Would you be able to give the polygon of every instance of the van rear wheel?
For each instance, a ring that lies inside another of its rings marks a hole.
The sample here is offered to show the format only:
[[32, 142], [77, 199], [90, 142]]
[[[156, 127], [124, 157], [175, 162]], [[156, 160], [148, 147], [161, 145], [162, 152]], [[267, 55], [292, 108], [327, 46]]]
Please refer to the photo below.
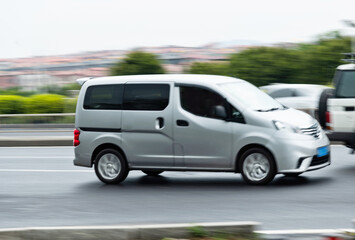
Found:
[[142, 172], [149, 176], [157, 176], [162, 173], [163, 173], [163, 171], [153, 170], [142, 170]]
[[125, 180], [128, 174], [128, 169], [126, 161], [124, 157], [117, 150], [113, 149], [104, 149], [98, 154], [95, 160], [95, 172], [98, 178], [103, 182], [109, 184], [116, 184], [121, 182]]
[[264, 149], [260, 148], [252, 148], [245, 151], [242, 155], [240, 159], [240, 168], [243, 179], [249, 184], [256, 185], [263, 185], [268, 183], [272, 181], [275, 176], [276, 172], [276, 168], [274, 160], [270, 153]]

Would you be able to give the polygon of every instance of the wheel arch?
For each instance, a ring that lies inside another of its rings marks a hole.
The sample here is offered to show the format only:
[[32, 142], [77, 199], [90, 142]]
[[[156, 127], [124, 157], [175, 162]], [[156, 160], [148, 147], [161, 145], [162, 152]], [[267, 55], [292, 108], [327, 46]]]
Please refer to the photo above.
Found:
[[263, 149], [269, 153], [272, 158], [273, 161], [275, 165], [275, 171], [278, 172], [278, 169], [277, 162], [276, 162], [274, 154], [266, 147], [264, 145], [258, 144], [248, 144], [240, 149], [236, 157], [235, 162], [235, 172], [239, 173], [241, 172], [240, 167], [240, 160], [243, 154], [248, 150], [254, 148], [259, 148]]
[[97, 156], [101, 151], [105, 149], [109, 149], [109, 148], [117, 150], [123, 156], [125, 161], [126, 161], [128, 167], [128, 164], [126, 155], [122, 149], [118, 146], [114, 144], [110, 143], [103, 143], [95, 148], [91, 157], [91, 166], [93, 165]]

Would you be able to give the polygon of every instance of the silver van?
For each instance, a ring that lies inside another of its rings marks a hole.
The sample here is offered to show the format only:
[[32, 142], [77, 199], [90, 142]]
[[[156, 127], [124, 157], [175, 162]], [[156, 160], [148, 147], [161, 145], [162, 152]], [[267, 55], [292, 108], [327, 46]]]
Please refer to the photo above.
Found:
[[215, 171], [241, 173], [244, 180], [251, 184], [266, 184], [273, 180], [274, 176], [279, 173], [289, 176], [296, 176], [304, 172], [318, 169], [330, 165], [330, 154], [329, 141], [316, 120], [307, 114], [284, 106], [246, 81], [230, 77], [207, 75], [164, 74], [160, 75], [146, 75], [107, 77], [79, 79], [78, 82], [82, 85], [77, 104], [74, 137], [75, 154], [74, 165], [86, 167], [94, 166], [97, 177], [104, 183], [118, 183], [123, 181], [131, 170], [142, 170], [145, 174], [154, 176], [166, 171]]

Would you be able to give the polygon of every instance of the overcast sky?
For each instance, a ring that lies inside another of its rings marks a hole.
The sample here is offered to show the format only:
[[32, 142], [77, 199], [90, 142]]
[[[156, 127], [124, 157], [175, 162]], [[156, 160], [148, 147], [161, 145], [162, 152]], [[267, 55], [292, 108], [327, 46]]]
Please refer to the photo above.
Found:
[[120, 49], [128, 49], [133, 47], [170, 45], [197, 46], [213, 42], [218, 42], [238, 40], [247, 40], [265, 43], [311, 41], [319, 34], [325, 33], [333, 30], [340, 30], [347, 34], [352, 33], [341, 21], [346, 19], [355, 20], [355, 0], [243, 0], [137, 0], [1, 0], [0, 9], [0, 58], [26, 57], [31, 56], [75, 53], [85, 51]]

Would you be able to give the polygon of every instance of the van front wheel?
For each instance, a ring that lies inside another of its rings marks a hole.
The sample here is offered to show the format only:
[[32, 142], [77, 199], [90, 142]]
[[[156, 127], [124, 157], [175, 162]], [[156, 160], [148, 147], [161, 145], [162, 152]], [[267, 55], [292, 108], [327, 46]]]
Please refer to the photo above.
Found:
[[261, 185], [266, 184], [272, 181], [275, 176], [276, 172], [276, 167], [273, 158], [269, 152], [261, 148], [251, 148], [242, 154], [240, 161], [240, 168], [242, 176], [245, 181], [250, 184], [257, 185]]
[[117, 151], [113, 149], [104, 149], [98, 154], [95, 160], [95, 172], [98, 178], [103, 182], [109, 184], [116, 184], [124, 181], [128, 174], [128, 169], [127, 164], [123, 156]]

